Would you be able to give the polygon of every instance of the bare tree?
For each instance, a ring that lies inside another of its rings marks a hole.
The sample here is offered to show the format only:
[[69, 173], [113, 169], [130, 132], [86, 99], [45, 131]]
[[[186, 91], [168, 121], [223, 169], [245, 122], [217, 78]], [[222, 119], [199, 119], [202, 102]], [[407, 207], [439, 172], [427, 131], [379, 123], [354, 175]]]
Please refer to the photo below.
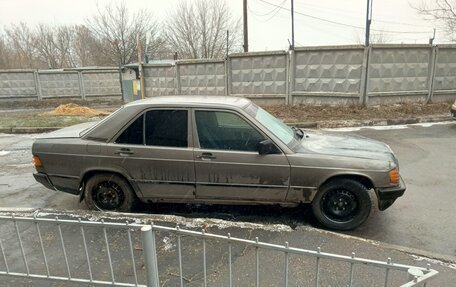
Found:
[[54, 33], [53, 29], [49, 26], [44, 24], [38, 24], [35, 35], [33, 36], [34, 42], [34, 47], [36, 48], [39, 60], [50, 69], [54, 69], [59, 68], [58, 62], [56, 58], [57, 56], [57, 51], [56, 46], [54, 40]]
[[0, 69], [8, 69], [13, 68], [11, 59], [12, 53], [13, 55], [12, 51], [7, 43], [5, 34], [0, 34]]
[[73, 50], [73, 42], [74, 38], [75, 30], [74, 26], [60, 26], [55, 29], [54, 33], [56, 49], [58, 53], [58, 61], [59, 67], [74, 67], [75, 65], [72, 54]]
[[7, 42], [11, 49], [13, 54], [12, 53], [11, 59], [14, 63], [16, 68], [31, 68], [35, 66], [35, 55], [36, 53], [34, 45], [34, 36], [32, 31], [25, 23], [21, 23], [17, 25], [13, 24], [5, 28], [5, 32], [7, 37]]
[[240, 19], [235, 19], [225, 1], [221, 0], [199, 0], [197, 1], [181, 1], [175, 10], [168, 15], [165, 25], [164, 37], [170, 47], [179, 53], [179, 57], [190, 58], [221, 58], [225, 55], [227, 37], [226, 32], [229, 31], [230, 35], [228, 43], [228, 49], [230, 50], [239, 45], [240, 40], [239, 36], [240, 24]]
[[72, 48], [72, 61], [75, 66], [83, 66], [98, 65], [102, 66], [104, 65], [108, 65], [102, 55], [99, 51], [100, 45], [98, 41], [87, 27], [83, 25], [76, 25], [74, 28], [74, 36]]
[[[392, 35], [384, 32], [377, 32], [379, 33], [374, 33], [370, 34], [370, 43], [373, 44], [379, 44], [390, 43], [394, 40], [393, 39]], [[356, 43], [362, 45], [366, 44], [365, 43], [365, 39], [363, 34], [356, 33]]]
[[430, 1], [424, 0], [423, 1], [420, 6], [417, 7], [411, 6], [415, 9], [421, 14], [428, 20], [434, 21], [440, 24], [442, 24], [442, 28], [453, 42], [456, 40], [456, 34], [455, 36], [456, 28], [456, 7], [455, 9], [456, 1], [454, 0], [434, 0]]
[[[136, 60], [137, 52], [137, 35], [139, 35], [144, 47], [146, 38], [157, 34], [158, 27], [150, 12], [143, 10], [133, 13], [128, 10], [124, 2], [121, 2], [115, 5], [109, 4], [103, 7], [98, 7], [98, 13], [86, 21], [87, 27], [102, 45], [100, 51], [106, 58], [110, 60], [110, 64], [119, 65], [119, 60], [122, 65]], [[156, 43], [150, 43], [152, 46]]]

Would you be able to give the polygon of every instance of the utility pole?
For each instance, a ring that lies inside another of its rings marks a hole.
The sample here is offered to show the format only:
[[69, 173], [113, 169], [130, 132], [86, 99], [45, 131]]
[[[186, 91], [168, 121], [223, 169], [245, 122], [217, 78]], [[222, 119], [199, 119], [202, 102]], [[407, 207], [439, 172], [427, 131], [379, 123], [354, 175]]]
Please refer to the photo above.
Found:
[[294, 50], [295, 46], [294, 35], [294, 0], [291, 0], [291, 21], [292, 27], [291, 25], [292, 31], [292, 37], [291, 50]]
[[229, 53], [229, 30], [227, 30], [226, 33], [226, 57], [228, 57]]
[[369, 44], [370, 32], [370, 27], [372, 19], [372, 6], [373, 0], [367, 0], [366, 19], [366, 29], [365, 42], [365, 46], [368, 47], [370, 43]]
[[243, 0], [243, 24], [244, 40], [243, 49], [244, 47], [244, 52], [248, 52], [248, 28], [247, 9], [247, 0]]
[[137, 42], [138, 60], [138, 68], [139, 74], [140, 86], [141, 98], [144, 99], [145, 97], [145, 91], [144, 76], [143, 72], [142, 55], [142, 48], [139, 34], [137, 34]]

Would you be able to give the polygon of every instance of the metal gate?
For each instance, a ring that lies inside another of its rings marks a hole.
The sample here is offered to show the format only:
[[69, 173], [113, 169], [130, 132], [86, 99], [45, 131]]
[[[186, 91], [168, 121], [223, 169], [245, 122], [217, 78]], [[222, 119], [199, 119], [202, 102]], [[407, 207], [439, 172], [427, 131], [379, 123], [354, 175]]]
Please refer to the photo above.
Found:
[[[0, 275], [12, 279], [25, 279], [30, 281], [61, 282], [108, 286], [151, 286], [156, 287], [166, 285], [195, 286], [268, 286], [262, 279], [272, 270], [278, 272], [281, 286], [296, 286], [298, 281], [307, 286], [316, 286], [327, 285], [324, 271], [332, 271], [328, 264], [340, 264], [346, 268], [343, 277], [337, 279], [340, 285], [353, 286], [366, 279], [366, 272], [356, 272], [361, 266], [373, 268], [375, 285], [388, 286], [425, 286], [428, 280], [439, 273], [429, 267], [425, 268], [393, 263], [390, 258], [385, 262], [355, 257], [355, 252], [350, 256], [337, 255], [316, 250], [309, 250], [291, 247], [288, 243], [280, 245], [245, 239], [208, 233], [203, 230], [200, 232], [173, 227], [125, 222], [107, 222], [103, 220], [40, 218], [33, 216], [20, 216], [11, 214], [0, 216]], [[224, 276], [214, 279], [212, 275], [223, 271], [214, 271], [208, 261], [215, 256], [225, 262], [223, 266]], [[185, 278], [183, 269], [189, 266], [200, 272], [198, 281], [192, 282]], [[306, 278], [297, 278], [296, 268], [305, 269]], [[184, 240], [190, 248], [191, 255], [184, 256]], [[247, 284], [246, 274], [251, 277], [251, 283]], [[197, 254], [192, 254], [197, 248], [202, 250]], [[274, 260], [271, 256], [268, 252], [274, 252]], [[170, 272], [171, 268], [175, 268], [176, 273]], [[236, 272], [244, 274], [236, 277]], [[158, 255], [165, 251], [166, 256]], [[239, 245], [244, 249], [240, 253]], [[172, 241], [168, 236], [175, 236]], [[217, 242], [217, 247], [211, 242]]]

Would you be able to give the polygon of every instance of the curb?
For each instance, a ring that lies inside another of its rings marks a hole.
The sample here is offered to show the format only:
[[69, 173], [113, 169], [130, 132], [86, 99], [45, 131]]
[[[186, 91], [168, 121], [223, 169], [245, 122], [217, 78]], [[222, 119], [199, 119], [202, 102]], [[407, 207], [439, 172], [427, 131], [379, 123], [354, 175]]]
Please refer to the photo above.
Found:
[[0, 133], [13, 134], [27, 134], [42, 133], [54, 131], [62, 128], [64, 127], [12, 127], [10, 128], [0, 127]]
[[[433, 116], [398, 119], [385, 119], [363, 120], [351, 120], [329, 121], [302, 122], [288, 123], [285, 124], [302, 128], [318, 129], [323, 128], [355, 127], [372, 126], [379, 126], [400, 125], [422, 123], [440, 122], [451, 121], [454, 119], [449, 115]], [[65, 127], [14, 127], [10, 128], [6, 127], [0, 127], [0, 133], [13, 134], [19, 134], [42, 133], [54, 131]]]

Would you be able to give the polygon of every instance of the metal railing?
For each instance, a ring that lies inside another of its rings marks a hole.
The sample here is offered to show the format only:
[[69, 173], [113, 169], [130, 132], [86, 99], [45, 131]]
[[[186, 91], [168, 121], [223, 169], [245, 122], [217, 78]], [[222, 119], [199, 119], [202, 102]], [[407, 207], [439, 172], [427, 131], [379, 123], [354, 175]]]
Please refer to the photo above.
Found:
[[[192, 266], [202, 270], [200, 286], [216, 285], [221, 286], [247, 285], [235, 282], [235, 261], [247, 256], [243, 251], [235, 257], [234, 245], [241, 245], [252, 250], [252, 260], [246, 265], [254, 265], [252, 275], [254, 283], [249, 285], [262, 286], [259, 281], [268, 274], [261, 268], [269, 268], [272, 263], [279, 272], [280, 285], [291, 286], [290, 277], [297, 275], [291, 269], [291, 255], [309, 261], [298, 266], [301, 270], [304, 265], [309, 269], [305, 276], [313, 279], [305, 285], [319, 286], [324, 285], [322, 271], [328, 270], [327, 263], [338, 262], [349, 267], [348, 276], [338, 279], [338, 285], [346, 279], [345, 286], [353, 286], [355, 281], [363, 279], [363, 274], [355, 275], [355, 266], [366, 266], [376, 269], [376, 273], [382, 282], [375, 285], [392, 286], [425, 286], [428, 281], [439, 273], [428, 266], [425, 268], [402, 264], [394, 263], [390, 258], [385, 262], [356, 257], [354, 252], [349, 256], [322, 252], [319, 247], [316, 251], [291, 247], [287, 242], [283, 245], [260, 242], [258, 238], [250, 240], [227, 236], [189, 230], [165, 226], [131, 223], [65, 219], [56, 218], [39, 218], [35, 216], [23, 216], [8, 215], [0, 217], [0, 275], [14, 278], [39, 279], [57, 282], [71, 282], [107, 286], [160, 286], [169, 274], [163, 273], [172, 263], [166, 262], [175, 257], [177, 274], [170, 274], [178, 278], [174, 285], [185, 286], [183, 237], [192, 241], [190, 249], [201, 248], [201, 258], [190, 258], [193, 265], [200, 260], [203, 266]], [[207, 277], [217, 271], [209, 266], [208, 255], [225, 258], [223, 268], [228, 273], [226, 277], [217, 279], [212, 285]], [[158, 248], [161, 243], [156, 239], [163, 234], [175, 236], [175, 252], [168, 252], [166, 259], [158, 252], [164, 248]], [[222, 243], [224, 247], [218, 249], [224, 255], [218, 256], [213, 248], [208, 248], [209, 243], [214, 241]], [[272, 262], [268, 262], [266, 257], [259, 256], [270, 251], [277, 253]], [[402, 273], [394, 275], [394, 281], [390, 275], [394, 272]], [[283, 267], [278, 261], [283, 259]], [[322, 267], [324, 259], [326, 264]]]

